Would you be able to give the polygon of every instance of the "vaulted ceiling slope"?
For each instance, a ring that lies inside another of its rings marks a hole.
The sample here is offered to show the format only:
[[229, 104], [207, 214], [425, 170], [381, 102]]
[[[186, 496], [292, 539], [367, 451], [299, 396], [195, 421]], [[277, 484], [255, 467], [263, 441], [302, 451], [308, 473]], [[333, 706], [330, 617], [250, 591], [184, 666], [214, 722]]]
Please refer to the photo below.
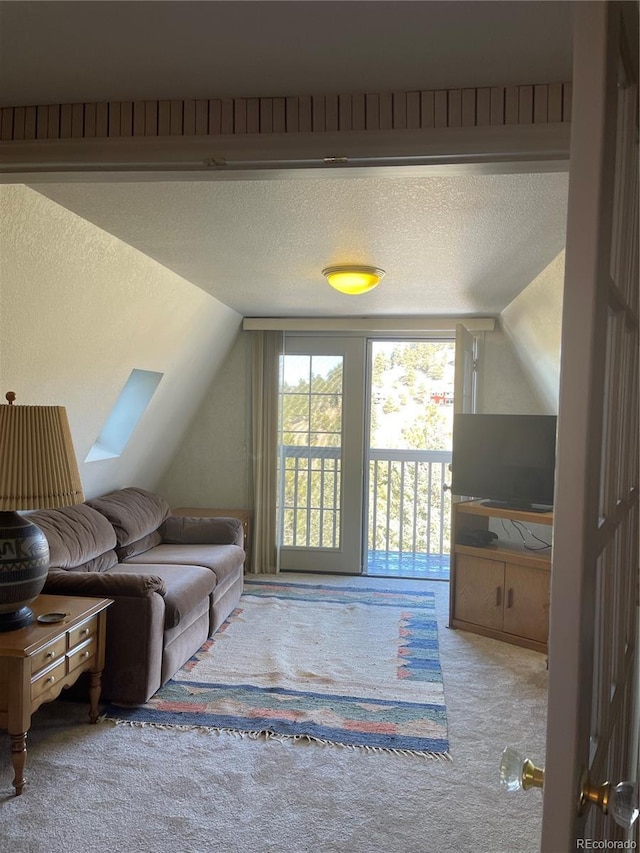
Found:
[[[15, 390], [18, 404], [63, 405], [67, 408], [85, 493], [90, 497], [131, 483], [153, 488], [169, 464], [183, 434], [238, 333], [242, 317], [202, 291], [95, 226], [24, 186], [0, 187], [0, 388]], [[131, 439], [119, 457], [95, 461], [85, 461], [133, 369], [153, 371], [163, 376]]]

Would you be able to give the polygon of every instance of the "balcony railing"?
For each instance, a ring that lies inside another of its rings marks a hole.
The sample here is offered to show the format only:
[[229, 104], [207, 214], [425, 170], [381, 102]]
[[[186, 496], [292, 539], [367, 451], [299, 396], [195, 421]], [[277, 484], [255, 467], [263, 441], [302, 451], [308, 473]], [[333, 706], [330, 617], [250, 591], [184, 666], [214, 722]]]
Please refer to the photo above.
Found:
[[[377, 449], [369, 451], [368, 515], [367, 547], [369, 564], [394, 561], [406, 566], [408, 560], [420, 564], [438, 564], [446, 575], [450, 550], [451, 505], [450, 492], [444, 490], [451, 456], [449, 451]], [[290, 547], [339, 548], [341, 476], [341, 447], [287, 446], [282, 447], [281, 482], [281, 531], [283, 544]]]
[[372, 449], [369, 454], [368, 524], [368, 548], [370, 556], [374, 552], [425, 555], [446, 555], [450, 554], [451, 493], [443, 488], [447, 481], [451, 459], [451, 451]]

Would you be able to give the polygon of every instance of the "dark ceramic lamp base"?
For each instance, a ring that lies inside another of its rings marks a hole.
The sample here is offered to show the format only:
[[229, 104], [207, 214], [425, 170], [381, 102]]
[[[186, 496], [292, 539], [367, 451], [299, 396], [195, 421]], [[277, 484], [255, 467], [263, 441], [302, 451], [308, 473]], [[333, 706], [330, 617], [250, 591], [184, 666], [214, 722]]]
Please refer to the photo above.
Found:
[[28, 626], [33, 620], [33, 613], [27, 605], [35, 599], [43, 588], [47, 575], [49, 556], [48, 544], [43, 532], [26, 517], [12, 511], [1, 511], [0, 516], [0, 608], [0, 633], [15, 630]]
[[0, 633], [16, 630], [26, 627], [32, 623], [34, 619], [32, 610], [25, 606], [14, 612], [8, 613], [0, 613]]

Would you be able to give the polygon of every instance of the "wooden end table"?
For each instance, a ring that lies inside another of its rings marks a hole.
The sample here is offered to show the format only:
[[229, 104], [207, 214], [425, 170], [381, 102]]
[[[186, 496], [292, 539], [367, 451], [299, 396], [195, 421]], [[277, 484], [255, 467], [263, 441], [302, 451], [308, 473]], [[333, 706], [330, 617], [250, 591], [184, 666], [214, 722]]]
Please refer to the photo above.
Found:
[[[104, 665], [106, 625], [106, 610], [112, 600], [56, 595], [40, 595], [30, 606], [34, 614], [34, 623], [22, 629], [0, 633], [0, 727], [8, 730], [11, 740], [11, 755], [14, 772], [13, 784], [16, 796], [21, 795], [25, 783], [26, 741], [32, 715], [41, 705], [58, 697], [62, 689], [75, 683], [82, 672], [90, 672], [90, 723], [97, 722], [102, 672]], [[51, 614], [65, 614], [59, 621], [41, 622], [37, 617], [46, 617]]]

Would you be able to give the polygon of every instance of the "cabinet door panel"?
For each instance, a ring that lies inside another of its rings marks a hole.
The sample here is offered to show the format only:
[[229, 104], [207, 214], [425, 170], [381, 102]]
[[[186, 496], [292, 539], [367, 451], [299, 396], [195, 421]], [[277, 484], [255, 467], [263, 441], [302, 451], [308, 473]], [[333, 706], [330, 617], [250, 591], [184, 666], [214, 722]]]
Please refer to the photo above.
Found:
[[504, 631], [513, 634], [546, 643], [548, 634], [550, 572], [507, 562], [505, 571]]
[[462, 555], [456, 555], [455, 618], [501, 631], [503, 623], [503, 604], [504, 562]]

